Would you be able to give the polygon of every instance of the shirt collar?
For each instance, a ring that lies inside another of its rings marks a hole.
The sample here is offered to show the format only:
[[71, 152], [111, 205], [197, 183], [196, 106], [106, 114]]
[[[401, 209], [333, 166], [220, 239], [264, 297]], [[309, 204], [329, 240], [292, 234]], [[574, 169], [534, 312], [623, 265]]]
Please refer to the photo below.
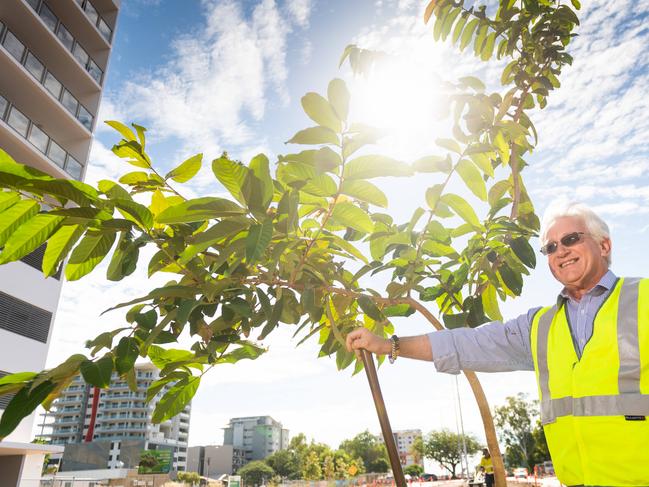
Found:
[[[592, 294], [599, 295], [611, 290], [614, 286], [617, 280], [616, 275], [609, 269], [602, 277], [598, 283], [590, 290], [586, 294]], [[557, 300], [557, 307], [560, 307], [564, 303], [571, 298], [567, 291], [565, 287], [564, 287], [559, 294]]]

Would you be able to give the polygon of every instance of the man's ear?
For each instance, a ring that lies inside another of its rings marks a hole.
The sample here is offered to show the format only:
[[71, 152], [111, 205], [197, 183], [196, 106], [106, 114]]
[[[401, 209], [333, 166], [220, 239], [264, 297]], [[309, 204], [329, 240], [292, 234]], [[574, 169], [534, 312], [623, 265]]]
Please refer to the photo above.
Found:
[[607, 257], [610, 255], [612, 248], [611, 238], [604, 238], [600, 243], [601, 256], [603, 257]]

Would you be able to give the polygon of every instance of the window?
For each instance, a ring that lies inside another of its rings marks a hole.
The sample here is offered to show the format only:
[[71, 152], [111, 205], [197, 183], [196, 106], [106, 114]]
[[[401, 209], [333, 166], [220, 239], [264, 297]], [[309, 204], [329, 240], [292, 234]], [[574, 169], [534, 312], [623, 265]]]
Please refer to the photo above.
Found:
[[74, 42], [74, 39], [72, 35], [66, 28], [63, 24], [60, 24], [57, 32], [57, 36], [68, 50], [72, 50]]
[[89, 59], [89, 55], [87, 53], [80, 45], [81, 44], [76, 43], [74, 47], [73, 56], [85, 67], [87, 64]]
[[61, 99], [61, 102], [63, 105], [72, 115], [76, 117], [77, 109], [79, 104], [75, 97], [68, 91], [64, 89], [63, 95]]
[[2, 33], [4, 29], [4, 24], [1, 20], [0, 23], [0, 39], [2, 34]]
[[58, 23], [58, 19], [50, 9], [47, 5], [43, 4], [40, 10], [40, 16], [44, 23], [50, 30], [54, 32], [56, 31], [56, 27]]
[[29, 141], [38, 149], [44, 154], [47, 152], [47, 148], [49, 137], [40, 128], [35, 125], [32, 125], [29, 137]]
[[83, 166], [75, 159], [71, 156], [68, 155], [68, 158], [66, 167], [66, 171], [75, 179], [80, 180], [82, 175]]
[[91, 1], [87, 1], [85, 5], [84, 9], [88, 17], [92, 23], [96, 25], [98, 20], [99, 16], [97, 11], [90, 2]]
[[8, 119], [8, 124], [24, 137], [27, 137], [27, 134], [29, 126], [29, 119], [21, 112], [14, 107], [12, 107]]
[[66, 152], [55, 142], [51, 139], [48, 153], [48, 157], [59, 166], [63, 168], [65, 165]]
[[47, 342], [52, 314], [49, 312], [7, 294], [0, 292], [0, 328], [43, 343]]
[[104, 20], [100, 18], [98, 26], [98, 28], [103, 37], [109, 42], [111, 41], [112, 31], [112, 30]]
[[52, 74], [48, 72], [45, 78], [44, 85], [47, 90], [57, 99], [61, 97], [62, 85]]
[[42, 63], [30, 52], [28, 52], [25, 64], [26, 69], [39, 81], [42, 79], [45, 69]]
[[27, 0], [27, 2], [34, 10], [38, 10], [38, 5], [39, 7], [40, 0]]
[[92, 60], [90, 60], [89, 63], [88, 67], [88, 71], [93, 79], [99, 84], [101, 84], [103, 72], [102, 71], [96, 63]]
[[0, 96], [0, 119], [4, 119], [8, 105], [8, 102], [4, 97]]
[[7, 31], [7, 33], [4, 42], [4, 46], [11, 55], [19, 62], [21, 62], [23, 55], [25, 51], [25, 47], [16, 37], [11, 31]]
[[92, 129], [93, 117], [88, 110], [87, 110], [81, 105], [80, 104], [79, 111], [78, 119], [90, 132]]

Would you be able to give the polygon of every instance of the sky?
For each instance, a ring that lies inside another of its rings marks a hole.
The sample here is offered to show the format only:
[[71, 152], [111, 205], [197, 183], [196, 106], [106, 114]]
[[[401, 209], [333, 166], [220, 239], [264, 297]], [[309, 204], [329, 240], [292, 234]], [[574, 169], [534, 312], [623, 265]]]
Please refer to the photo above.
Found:
[[[123, 0], [99, 118], [135, 122], [149, 128], [148, 146], [156, 165], [165, 171], [199, 151], [208, 163], [226, 149], [232, 157], [246, 161], [261, 151], [273, 159], [291, 149], [284, 144], [295, 132], [312, 124], [300, 107], [300, 97], [310, 90], [325, 94], [328, 81], [335, 77], [345, 78], [352, 90], [352, 117], [392, 131], [376, 150], [405, 161], [440, 152], [433, 142], [450, 128], [436, 116], [440, 80], [475, 73], [498, 91], [501, 63], [486, 65], [432, 38], [432, 29], [423, 23], [424, 2], [411, 0], [256, 0]], [[593, 206], [610, 224], [613, 242], [613, 271], [619, 275], [649, 276], [649, 261], [645, 255], [649, 233], [649, 150], [646, 143], [649, 129], [649, 2], [584, 0], [578, 36], [570, 47], [575, 62], [561, 76], [562, 87], [550, 96], [547, 109], [531, 113], [541, 138], [523, 174], [538, 213], [556, 200], [578, 200]], [[337, 447], [341, 441], [367, 429], [378, 434], [380, 429], [365, 376], [337, 371], [333, 357], [317, 359], [317, 344], [308, 342], [296, 348], [291, 326], [284, 327], [263, 343], [270, 350], [259, 359], [215, 368], [205, 379], [193, 401], [189, 445], [220, 444], [229, 418], [252, 415], [270, 415], [295, 434], [303, 432], [311, 439]], [[140, 271], [116, 284], [105, 280], [105, 263], [84, 280], [64, 284], [47, 363], [51, 367], [82, 348], [85, 340], [122, 323], [120, 312], [98, 315], [113, 304], [139, 296], [155, 285]], [[436, 373], [433, 363], [403, 360], [380, 368], [379, 377], [393, 430], [457, 428], [456, 376]], [[399, 61], [397, 73], [376, 83], [353, 77], [348, 67], [338, 68], [339, 57], [348, 43], [389, 52]], [[538, 266], [526, 280], [522, 296], [503, 305], [504, 316], [512, 318], [532, 307], [552, 303], [560, 289], [539, 254]], [[111, 129], [99, 124], [85, 181], [116, 178], [130, 169], [108, 150], [119, 139]], [[432, 184], [424, 176], [415, 179], [382, 181], [381, 186], [391, 202], [390, 212], [404, 221], [423, 200], [425, 189]], [[536, 397], [533, 373], [479, 374], [491, 406], [503, 404], [506, 397], [521, 392]], [[464, 377], [458, 379], [464, 431], [484, 439], [477, 407]], [[190, 187], [194, 195], [223, 194], [206, 164]], [[429, 333], [433, 328], [415, 315], [394, 323], [399, 336]], [[405, 87], [399, 95], [391, 95], [390, 84]]]

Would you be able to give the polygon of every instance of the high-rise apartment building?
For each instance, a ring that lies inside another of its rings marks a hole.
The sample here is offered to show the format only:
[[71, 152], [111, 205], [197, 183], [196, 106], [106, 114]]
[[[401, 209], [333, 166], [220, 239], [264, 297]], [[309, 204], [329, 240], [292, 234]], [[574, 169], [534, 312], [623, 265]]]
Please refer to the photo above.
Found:
[[412, 448], [417, 438], [422, 438], [422, 431], [419, 429], [413, 429], [409, 430], [405, 430], [393, 431], [393, 435], [397, 449], [401, 464], [405, 466], [416, 464], [421, 464], [422, 460], [417, 458], [417, 455], [414, 455]]
[[189, 405], [178, 415], [159, 424], [152, 424], [151, 419], [154, 408], [168, 387], [163, 388], [149, 403], [145, 402], [147, 388], [160, 377], [158, 369], [151, 364], [137, 364], [136, 368], [137, 392], [131, 391], [126, 382], [114, 374], [108, 388], [102, 390], [86, 384], [79, 375], [53, 404], [52, 411], [47, 414], [44, 425], [51, 433], [41, 435], [55, 445], [65, 445], [65, 450], [61, 464], [61, 471], [70, 471], [119, 468], [137, 468], [143, 450], [167, 450], [171, 452], [172, 470], [184, 471], [186, 467], [190, 414]]
[[[0, 148], [19, 162], [30, 165], [56, 177], [82, 180], [85, 173], [121, 0], [0, 0]], [[42, 247], [21, 261], [0, 266], [0, 376], [19, 371], [39, 370], [44, 367], [51, 334], [51, 326], [58, 303], [61, 286], [60, 276], [44, 279], [40, 270], [43, 253]], [[24, 420], [13, 434], [0, 443], [0, 471], [7, 485], [38, 485], [43, 453], [30, 443], [34, 414]], [[9, 401], [3, 396], [0, 400], [0, 415]]]
[[231, 445], [244, 451], [244, 455], [246, 462], [253, 460], [261, 460], [277, 451], [288, 447], [289, 438], [289, 434], [288, 430], [283, 428], [281, 423], [268, 416], [256, 416], [250, 417], [231, 418], [229, 424], [224, 430], [224, 445]]

